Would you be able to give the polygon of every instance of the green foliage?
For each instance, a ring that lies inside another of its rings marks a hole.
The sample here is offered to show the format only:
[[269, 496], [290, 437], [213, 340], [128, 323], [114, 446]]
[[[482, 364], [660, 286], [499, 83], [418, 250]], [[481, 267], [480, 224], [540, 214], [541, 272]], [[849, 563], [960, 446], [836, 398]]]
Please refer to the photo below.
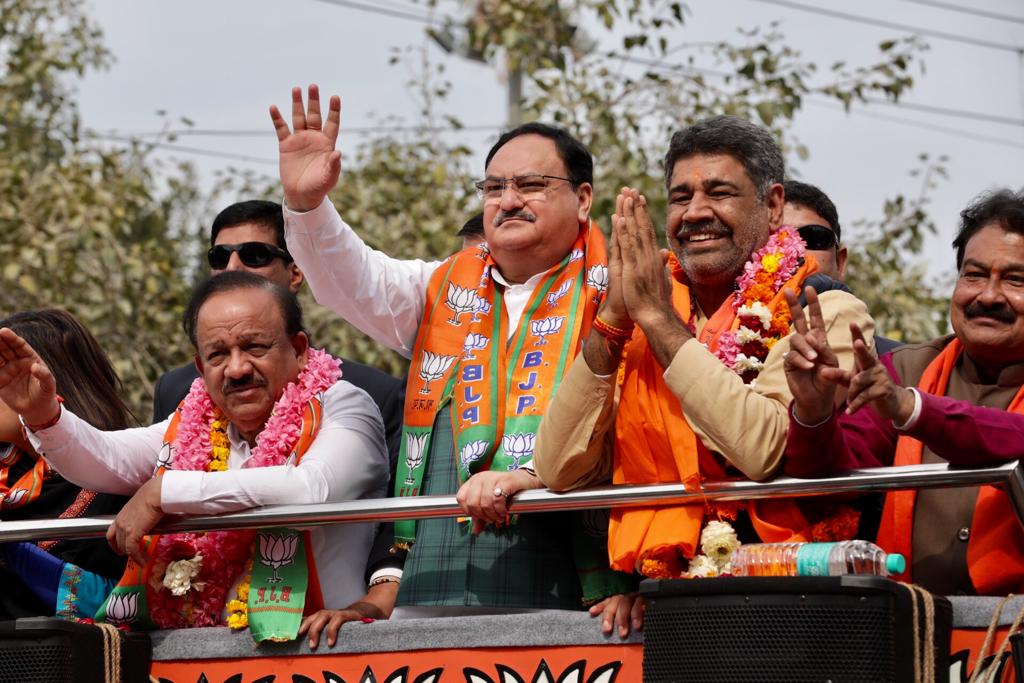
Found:
[[923, 341], [946, 333], [950, 286], [941, 293], [936, 292], [927, 278], [924, 264], [911, 262], [907, 255], [920, 253], [925, 234], [936, 234], [935, 224], [926, 211], [930, 193], [936, 189], [938, 181], [947, 177], [944, 156], [934, 160], [924, 153], [919, 158], [921, 167], [911, 172], [912, 177], [920, 178], [921, 186], [917, 196], [910, 198], [900, 195], [885, 201], [883, 219], [855, 224], [857, 236], [849, 243], [850, 253], [846, 281], [867, 305], [876, 322], [876, 328], [882, 335], [902, 341]]
[[[53, 306], [69, 309], [90, 328], [110, 355], [125, 384], [130, 405], [140, 418], [148, 419], [152, 383], [157, 373], [187, 357], [177, 323], [187, 286], [178, 236], [168, 228], [175, 225], [181, 208], [177, 195], [157, 198], [152, 166], [143, 147], [120, 150], [105, 149], [81, 135], [68, 79], [109, 63], [99, 30], [87, 19], [81, 2], [70, 0], [31, 1], [4, 2], [0, 15], [0, 53], [5, 59], [0, 77], [0, 122], [0, 261], [3, 265], [0, 313], [5, 315], [15, 311]], [[194, 185], [194, 179], [182, 175], [173, 185], [178, 191]]]

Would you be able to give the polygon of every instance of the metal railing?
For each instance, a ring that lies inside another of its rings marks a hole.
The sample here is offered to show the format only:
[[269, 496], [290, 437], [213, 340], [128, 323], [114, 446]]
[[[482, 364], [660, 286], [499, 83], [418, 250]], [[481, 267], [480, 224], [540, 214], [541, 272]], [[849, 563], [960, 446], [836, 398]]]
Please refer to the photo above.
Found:
[[[974, 486], [987, 484], [1004, 486], [1011, 498], [1018, 518], [1024, 523], [1024, 461], [967, 469], [944, 464], [935, 464], [855, 470], [835, 474], [826, 478], [803, 479], [778, 477], [768, 481], [730, 480], [706, 481], [700, 490], [687, 490], [683, 484], [624, 485], [599, 487], [563, 493], [554, 493], [544, 489], [520, 492], [510, 500], [510, 512], [525, 513], [572, 509], [584, 509], [701, 502], [720, 502], [814, 496], [824, 494]], [[272, 506], [223, 515], [165, 519], [153, 532], [209, 531], [280, 526], [319, 526], [328, 524], [453, 517], [463, 515], [454, 495], [359, 500], [338, 503]], [[0, 522], [0, 543], [41, 539], [70, 539], [103, 536], [112, 520], [110, 516]]]

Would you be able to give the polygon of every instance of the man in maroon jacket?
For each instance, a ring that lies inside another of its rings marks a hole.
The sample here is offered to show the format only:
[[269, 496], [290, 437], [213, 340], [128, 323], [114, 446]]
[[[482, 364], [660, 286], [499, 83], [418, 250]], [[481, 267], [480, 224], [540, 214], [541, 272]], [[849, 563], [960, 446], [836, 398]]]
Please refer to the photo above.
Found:
[[[905, 346], [876, 359], [861, 341], [854, 341], [856, 364], [851, 372], [839, 368], [825, 339], [816, 304], [810, 305], [808, 322], [791, 301], [798, 332], [784, 364], [793, 398], [783, 471], [795, 476], [812, 476], [849, 468], [948, 462], [965, 465], [1024, 458], [1024, 193], [1001, 190], [980, 197], [962, 213], [962, 225], [953, 244], [957, 251], [958, 276], [951, 301], [950, 316], [954, 334], [925, 343]], [[1003, 594], [1024, 589], [1024, 530], [1016, 519], [1005, 493], [992, 487], [897, 492], [888, 494], [878, 541], [885, 549], [907, 554], [910, 568], [905, 577], [937, 593]], [[849, 386], [845, 409], [832, 407], [836, 384]], [[859, 328], [850, 326], [855, 340], [861, 339]]]

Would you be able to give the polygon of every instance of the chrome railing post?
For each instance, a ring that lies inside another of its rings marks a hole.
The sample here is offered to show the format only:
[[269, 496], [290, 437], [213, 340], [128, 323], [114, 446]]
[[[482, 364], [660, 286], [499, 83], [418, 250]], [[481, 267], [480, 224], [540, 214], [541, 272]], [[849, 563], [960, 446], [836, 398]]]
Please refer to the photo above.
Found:
[[1011, 472], [1009, 473], [1006, 485], [1007, 490], [1019, 521], [1024, 525], [1024, 460], [1018, 462]]

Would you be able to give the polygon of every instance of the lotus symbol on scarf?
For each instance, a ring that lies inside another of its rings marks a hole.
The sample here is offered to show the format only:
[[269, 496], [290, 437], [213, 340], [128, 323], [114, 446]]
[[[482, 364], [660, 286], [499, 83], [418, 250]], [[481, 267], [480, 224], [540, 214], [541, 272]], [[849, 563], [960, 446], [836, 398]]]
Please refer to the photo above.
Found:
[[535, 433], [517, 433], [503, 435], [503, 448], [506, 454], [513, 458], [513, 463], [507, 469], [511, 471], [519, 468], [521, 460], [527, 459], [532, 456], [534, 448]]
[[576, 261], [580, 260], [584, 257], [584, 253], [582, 249], [577, 249], [572, 250], [569, 257], [569, 263], [572, 263]]
[[557, 289], [548, 293], [546, 300], [549, 307], [556, 305], [558, 301], [568, 293], [571, 287], [571, 282], [566, 281]]
[[120, 594], [111, 594], [108, 600], [106, 608], [106, 620], [111, 623], [118, 624], [129, 623], [135, 620], [138, 612], [138, 592], [131, 592]]
[[535, 344], [537, 346], [546, 344], [545, 336], [557, 333], [561, 328], [565, 320], [565, 316], [554, 316], [552, 317], [531, 321], [531, 331], [533, 335], [540, 338]]
[[164, 443], [159, 452], [154, 473], [162, 467], [165, 468], [169, 468], [173, 458], [174, 446], [170, 443]]
[[420, 394], [430, 394], [429, 383], [444, 376], [453, 363], [457, 358], [457, 356], [448, 356], [436, 354], [428, 351], [424, 351], [421, 361], [421, 367], [418, 376], [426, 382], [420, 390]]
[[405, 463], [408, 469], [409, 473], [405, 483], [412, 486], [415, 482], [412, 475], [415, 469], [421, 466], [423, 461], [423, 456], [427, 440], [429, 433], [424, 433], [420, 434], [406, 433], [406, 450]]
[[267, 579], [267, 583], [278, 583], [284, 580], [277, 575], [278, 568], [291, 563], [298, 547], [298, 536], [294, 534], [279, 536], [267, 533], [259, 533], [258, 538], [261, 563], [273, 569], [273, 576]]
[[470, 322], [479, 322], [481, 314], [489, 314], [493, 307], [491, 303], [482, 297], [477, 296], [477, 300], [476, 305], [473, 311], [473, 316]]
[[10, 491], [5, 498], [2, 499], [3, 505], [10, 508], [17, 507], [22, 503], [28, 493], [28, 490], [22, 488], [18, 488]]
[[478, 297], [474, 291], [459, 286], [449, 282], [445, 303], [453, 312], [453, 317], [447, 321], [454, 326], [460, 326], [459, 316], [463, 314], [472, 312], [476, 309]]
[[482, 350], [488, 346], [490, 339], [482, 334], [476, 333], [471, 333], [466, 336], [464, 343], [464, 360], [475, 360], [475, 356], [473, 355], [473, 351]]
[[595, 302], [599, 301], [601, 294], [607, 291], [608, 285], [608, 270], [607, 266], [598, 264], [593, 266], [588, 270], [586, 284], [596, 290]]
[[483, 440], [475, 440], [465, 445], [459, 452], [459, 456], [460, 464], [463, 469], [469, 470], [470, 466], [485, 454], [489, 450], [490, 442]]

